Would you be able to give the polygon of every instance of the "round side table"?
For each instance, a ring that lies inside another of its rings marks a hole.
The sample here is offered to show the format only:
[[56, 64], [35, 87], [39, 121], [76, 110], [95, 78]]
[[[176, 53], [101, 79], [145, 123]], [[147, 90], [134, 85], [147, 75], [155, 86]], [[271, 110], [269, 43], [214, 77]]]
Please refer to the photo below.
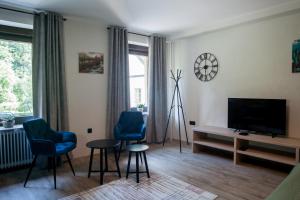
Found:
[[[91, 149], [90, 159], [89, 164], [88, 179], [90, 176], [91, 172], [100, 172], [100, 182], [101, 186], [103, 183], [104, 172], [117, 172], [119, 177], [121, 178], [121, 175], [118, 161], [117, 157], [117, 153], [118, 149], [117, 149], [120, 144], [120, 142], [119, 141], [103, 139], [101, 140], [94, 140], [87, 143], [86, 146]], [[100, 170], [92, 170], [92, 165], [93, 159], [94, 149], [100, 149]], [[113, 149], [115, 160], [115, 162], [117, 170], [109, 170], [108, 167], [108, 158], [107, 153], [108, 155], [108, 149]], [[103, 163], [103, 156], [105, 160], [105, 163]], [[103, 168], [103, 164], [105, 164], [105, 168]], [[103, 155], [104, 153], [104, 157]]]
[[[150, 174], [149, 172], [147, 160], [146, 156], [146, 152], [149, 148], [149, 145], [139, 144], [128, 145], [127, 149], [129, 152], [128, 162], [127, 169], [126, 178], [128, 178], [129, 173], [136, 173], [136, 182], [139, 183], [139, 174], [142, 173], [147, 173], [147, 177], [150, 178]], [[130, 166], [132, 152], [136, 154], [136, 171], [130, 172]], [[146, 171], [139, 171], [139, 155], [142, 154], [143, 154], [145, 165]]]

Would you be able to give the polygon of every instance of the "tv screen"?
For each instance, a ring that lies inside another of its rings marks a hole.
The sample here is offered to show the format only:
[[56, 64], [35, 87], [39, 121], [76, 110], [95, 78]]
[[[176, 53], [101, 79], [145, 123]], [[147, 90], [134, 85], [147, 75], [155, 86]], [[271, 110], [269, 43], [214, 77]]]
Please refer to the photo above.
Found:
[[279, 135], [286, 135], [286, 100], [282, 99], [257, 99], [235, 98], [228, 98], [228, 128], [231, 128], [239, 130], [243, 130], [254, 131], [260, 133], [265, 133]]

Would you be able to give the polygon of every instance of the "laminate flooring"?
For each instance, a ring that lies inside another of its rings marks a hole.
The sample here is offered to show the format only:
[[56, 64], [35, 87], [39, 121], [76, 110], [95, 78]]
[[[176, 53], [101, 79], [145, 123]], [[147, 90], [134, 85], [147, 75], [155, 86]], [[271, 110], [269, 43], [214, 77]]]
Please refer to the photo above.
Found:
[[[191, 146], [184, 145], [182, 153], [179, 153], [179, 147], [178, 142], [166, 143], [165, 147], [159, 144], [150, 145], [150, 149], [147, 155], [150, 173], [165, 174], [189, 183], [208, 191], [218, 195], [218, 200], [258, 200], [263, 199], [276, 188], [279, 183], [288, 175], [288, 172], [276, 169], [273, 165], [267, 166], [245, 163], [235, 166], [230, 158], [226, 156], [204, 152], [197, 154], [192, 153]], [[64, 162], [62, 166], [57, 169], [57, 189], [54, 190], [52, 171], [42, 170], [34, 168], [30, 179], [27, 184], [27, 188], [22, 188], [28, 169], [24, 169], [2, 174], [0, 174], [0, 200], [48, 200], [56, 199], [86, 190], [94, 187], [99, 186], [99, 173], [92, 173], [91, 177], [87, 179], [89, 157], [83, 157], [71, 160], [77, 175], [73, 176], [68, 163]], [[120, 160], [120, 166], [123, 178], [125, 176], [127, 161], [127, 152], [122, 152]], [[117, 175], [113, 173], [105, 174], [104, 183], [118, 179]], [[93, 164], [94, 169], [99, 168], [99, 154], [95, 154]], [[109, 166], [114, 167], [115, 165], [112, 153], [109, 157]], [[132, 159], [131, 167], [135, 166], [134, 159]], [[136, 178], [133, 173], [129, 178]]]

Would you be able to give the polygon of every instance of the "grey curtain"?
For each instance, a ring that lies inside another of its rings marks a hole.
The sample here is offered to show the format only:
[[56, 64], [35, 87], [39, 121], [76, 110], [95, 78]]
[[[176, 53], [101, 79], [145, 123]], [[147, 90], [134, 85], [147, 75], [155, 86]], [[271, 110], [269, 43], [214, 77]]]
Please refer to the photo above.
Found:
[[164, 133], [166, 127], [167, 113], [167, 89], [166, 54], [166, 38], [157, 36], [152, 36], [150, 45], [150, 63], [149, 76], [150, 74], [149, 81], [149, 114], [147, 128], [147, 142], [151, 143], [156, 142], [154, 143], [159, 143], [163, 141]]
[[126, 28], [111, 26], [109, 29], [109, 41], [108, 80], [108, 90], [107, 107], [106, 130], [107, 138], [113, 138], [113, 127], [117, 122], [121, 112], [129, 109], [130, 105], [129, 81], [129, 77], [128, 44], [128, 34]]
[[45, 119], [53, 129], [60, 130], [68, 130], [68, 115], [67, 96], [65, 76], [64, 46], [63, 25], [63, 17], [58, 14], [50, 12], [43, 13], [34, 16], [33, 43], [33, 97], [34, 115]]

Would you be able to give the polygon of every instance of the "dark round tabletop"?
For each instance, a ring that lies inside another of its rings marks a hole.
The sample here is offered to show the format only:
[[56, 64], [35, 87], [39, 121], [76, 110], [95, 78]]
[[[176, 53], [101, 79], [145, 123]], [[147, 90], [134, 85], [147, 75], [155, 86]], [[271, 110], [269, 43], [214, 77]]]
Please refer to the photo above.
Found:
[[87, 143], [86, 146], [89, 148], [94, 148], [98, 149], [103, 148], [101, 149], [108, 148], [112, 148], [120, 145], [120, 141], [113, 140], [109, 139], [100, 139], [98, 140], [94, 140]]
[[149, 146], [144, 144], [132, 144], [131, 146], [130, 144], [127, 148], [128, 151], [133, 152], [141, 152], [145, 151], [149, 149]]

